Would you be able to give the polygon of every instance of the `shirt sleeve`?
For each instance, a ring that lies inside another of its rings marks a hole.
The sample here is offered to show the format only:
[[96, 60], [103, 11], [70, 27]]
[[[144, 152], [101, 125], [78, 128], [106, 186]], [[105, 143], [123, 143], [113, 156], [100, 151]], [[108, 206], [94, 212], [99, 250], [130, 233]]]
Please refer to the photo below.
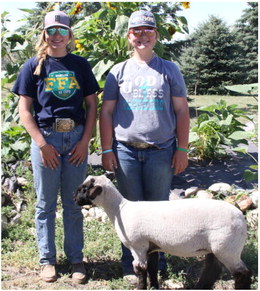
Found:
[[185, 82], [182, 74], [179, 68], [176, 64], [172, 63], [171, 62], [171, 67], [168, 76], [170, 76], [169, 82], [170, 84], [170, 93], [172, 97], [187, 97], [187, 91]]
[[119, 91], [119, 83], [118, 78], [119, 66], [122, 64], [117, 64], [112, 68], [107, 77], [106, 80], [104, 88], [103, 100], [114, 100], [118, 99]]
[[23, 95], [28, 96], [32, 98], [36, 98], [37, 94], [37, 76], [33, 74], [36, 67], [35, 63], [36, 65], [35, 59], [30, 59], [25, 63], [20, 72], [14, 85], [12, 89], [12, 92], [18, 95]]

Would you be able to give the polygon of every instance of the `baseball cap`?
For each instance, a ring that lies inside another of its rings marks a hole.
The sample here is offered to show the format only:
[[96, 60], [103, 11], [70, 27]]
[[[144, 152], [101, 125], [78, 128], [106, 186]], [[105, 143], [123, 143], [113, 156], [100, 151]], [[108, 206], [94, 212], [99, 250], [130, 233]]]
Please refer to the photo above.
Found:
[[53, 26], [58, 26], [68, 28], [70, 29], [70, 19], [64, 12], [58, 11], [52, 11], [48, 13], [47, 13], [44, 19], [44, 29], [46, 29]]
[[136, 11], [131, 14], [128, 25], [128, 29], [141, 26], [147, 26], [157, 28], [155, 18], [152, 12], [144, 10], [138, 10], [140, 11]]

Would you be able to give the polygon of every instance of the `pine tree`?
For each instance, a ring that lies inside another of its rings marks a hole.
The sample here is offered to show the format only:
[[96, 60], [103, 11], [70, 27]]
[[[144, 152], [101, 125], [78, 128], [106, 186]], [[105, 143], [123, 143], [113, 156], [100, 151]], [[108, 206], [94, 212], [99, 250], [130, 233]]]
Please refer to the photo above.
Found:
[[191, 46], [182, 53], [181, 60], [182, 65], [181, 67], [187, 84], [188, 90], [190, 94], [222, 94], [225, 92], [224, 85], [230, 84], [234, 83], [232, 81], [235, 77], [237, 71], [236, 56], [236, 45], [234, 42], [234, 37], [229, 30], [229, 27], [221, 19], [214, 16], [210, 16], [208, 21], [200, 25], [199, 26], [192, 35]]
[[244, 12], [240, 19], [237, 22], [234, 31], [235, 37], [238, 44], [240, 48], [239, 53], [239, 59], [240, 73], [237, 80], [234, 84], [243, 84], [258, 83], [258, 2], [248, 2], [249, 8], [244, 10]]

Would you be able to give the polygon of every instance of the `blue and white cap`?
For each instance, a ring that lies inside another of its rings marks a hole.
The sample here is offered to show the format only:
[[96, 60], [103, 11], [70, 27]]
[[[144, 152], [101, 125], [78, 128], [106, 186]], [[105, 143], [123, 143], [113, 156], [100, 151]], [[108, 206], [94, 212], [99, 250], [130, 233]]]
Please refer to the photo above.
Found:
[[143, 10], [138, 10], [140, 11], [136, 11], [131, 14], [128, 25], [128, 29], [141, 26], [146, 26], [150, 27], [157, 28], [155, 18], [152, 12]]

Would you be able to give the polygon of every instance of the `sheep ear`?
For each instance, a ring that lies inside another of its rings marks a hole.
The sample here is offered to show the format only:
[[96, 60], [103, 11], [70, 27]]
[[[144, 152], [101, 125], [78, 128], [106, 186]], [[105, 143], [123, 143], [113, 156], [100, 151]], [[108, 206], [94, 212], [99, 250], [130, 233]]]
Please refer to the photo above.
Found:
[[112, 180], [116, 177], [115, 176], [114, 172], [106, 172], [105, 175], [106, 177], [112, 181], [114, 181]]
[[100, 195], [103, 189], [101, 186], [96, 186], [92, 187], [89, 191], [89, 197], [92, 201], [93, 200], [99, 195]]

